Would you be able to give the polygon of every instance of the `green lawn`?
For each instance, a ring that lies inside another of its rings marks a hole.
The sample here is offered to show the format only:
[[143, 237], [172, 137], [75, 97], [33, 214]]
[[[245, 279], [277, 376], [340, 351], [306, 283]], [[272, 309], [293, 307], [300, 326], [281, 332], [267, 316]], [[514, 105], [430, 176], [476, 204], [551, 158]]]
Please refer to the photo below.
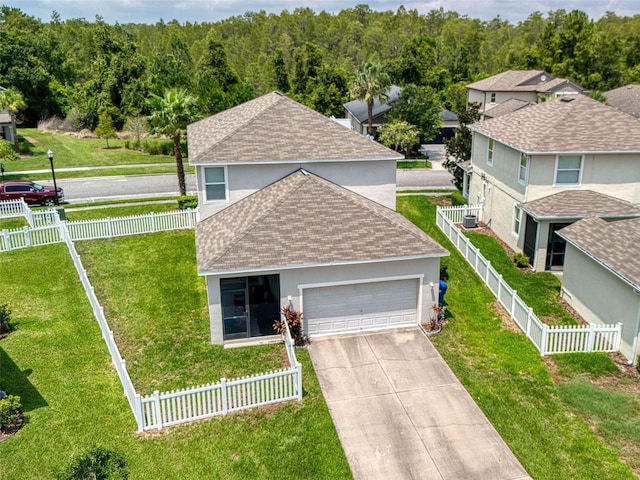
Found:
[[[303, 364], [305, 395], [303, 401], [169, 429], [161, 434], [136, 435], [135, 424], [64, 245], [55, 245], [0, 254], [0, 273], [0, 292], [13, 308], [18, 330], [0, 342], [0, 384], [23, 398], [27, 423], [17, 435], [0, 444], [0, 478], [49, 478], [51, 469], [63, 466], [71, 454], [97, 444], [124, 453], [133, 478], [350, 478], [350, 473], [306, 351], [297, 351]], [[534, 479], [630, 479], [639, 474], [640, 396], [605, 355], [566, 355], [543, 359], [523, 334], [505, 328], [495, 310], [493, 296], [435, 225], [435, 208], [429, 197], [398, 197], [398, 210], [452, 252], [443, 262], [449, 271], [448, 309], [449, 325], [431, 340]], [[82, 243], [77, 246], [113, 327], [137, 388], [144, 392], [185, 386], [186, 378], [202, 383], [234, 375], [256, 362], [277, 366], [281, 353], [277, 346], [225, 351], [209, 344], [203, 280], [195, 275], [193, 232], [183, 231]], [[55, 275], [31, 275], [34, 268]], [[16, 282], [15, 278], [30, 278], [30, 282]], [[547, 365], [555, 365], [553, 377]]]
[[431, 163], [427, 160], [402, 160], [397, 162], [397, 169], [406, 169], [427, 168], [431, 168]]
[[54, 164], [56, 168], [94, 166], [110, 167], [116, 165], [140, 164], [175, 163], [174, 156], [152, 155], [124, 148], [124, 140], [113, 139], [109, 141], [110, 148], [106, 149], [106, 142], [102, 139], [79, 139], [68, 135], [47, 133], [41, 132], [33, 128], [18, 129], [18, 134], [30, 144], [32, 155], [23, 157], [17, 162], [5, 162], [5, 172], [41, 169], [50, 169], [50, 163], [46, 152], [51, 149], [54, 153]]
[[179, 210], [176, 200], [169, 203], [141, 204], [136, 204], [136, 202], [125, 205], [120, 204], [116, 206], [100, 206], [85, 210], [64, 210], [68, 221], [75, 221], [97, 219], [101, 219], [109, 217], [117, 217], [148, 214], [152, 212], [159, 213]]
[[[52, 470], [64, 467], [72, 455], [96, 445], [116, 450], [125, 456], [132, 479], [273, 479], [342, 479], [352, 477], [306, 350], [296, 352], [303, 365], [304, 400], [171, 428], [159, 433], [137, 434], [135, 422], [65, 246], [60, 244], [0, 254], [0, 291], [13, 310], [18, 329], [0, 342], [0, 383], [9, 391], [22, 397], [26, 423], [18, 434], [0, 444], [0, 479], [52, 479]], [[131, 374], [142, 388], [180, 386], [216, 380], [221, 372], [231, 376], [240, 372], [242, 365], [274, 365], [277, 346], [226, 352], [209, 345], [203, 322], [203, 294], [201, 278], [189, 279], [185, 285], [176, 285], [193, 266], [193, 245], [189, 250], [185, 234], [150, 235], [166, 250], [162, 259], [144, 250], [138, 240], [127, 245], [134, 250], [112, 265], [109, 254], [120, 247], [103, 243], [104, 255], [83, 249], [92, 265], [97, 263], [122, 271], [139, 262], [161, 275], [154, 280], [144, 277], [156, 286], [143, 286], [135, 276], [140, 270], [121, 274], [117, 300], [131, 301], [133, 317], [115, 321], [119, 328], [130, 325], [141, 336], [136, 353], [127, 342], [132, 334], [127, 331], [123, 347]], [[93, 268], [90, 275], [101, 285], [99, 295], [106, 301], [104, 294], [116, 285], [109, 281], [102, 282]], [[179, 346], [183, 340], [195, 350], [193, 354]], [[169, 249], [186, 246], [184, 257]], [[148, 294], [161, 295], [153, 300], [140, 297]], [[161, 264], [174, 265], [169, 275]], [[175, 366], [185, 366], [185, 371], [173, 372]], [[169, 264], [168, 259], [180, 261], [180, 265]], [[137, 296], [131, 288], [143, 288]], [[172, 311], [181, 317], [167, 317]], [[150, 371], [157, 360], [157, 372]]]
[[619, 460], [620, 452], [614, 444], [599, 439], [573, 404], [565, 401], [563, 385], [555, 381], [535, 348], [523, 334], [503, 328], [500, 317], [496, 313], [493, 296], [435, 224], [435, 207], [427, 196], [398, 197], [398, 210], [446, 247], [452, 254], [444, 260], [449, 274], [449, 287], [445, 300], [448, 305], [449, 324], [442, 333], [432, 338], [434, 344], [458, 377], [534, 479], [628, 479], [635, 478], [629, 467]]
[[513, 259], [509, 257], [499, 242], [494, 238], [485, 234], [466, 233], [473, 245], [480, 249], [483, 255], [510, 286], [515, 289], [520, 297], [536, 314], [541, 320], [550, 325], [562, 324], [567, 325], [577, 324], [575, 320], [557, 301], [560, 292], [561, 280], [550, 272], [530, 272], [524, 273], [515, 266]]

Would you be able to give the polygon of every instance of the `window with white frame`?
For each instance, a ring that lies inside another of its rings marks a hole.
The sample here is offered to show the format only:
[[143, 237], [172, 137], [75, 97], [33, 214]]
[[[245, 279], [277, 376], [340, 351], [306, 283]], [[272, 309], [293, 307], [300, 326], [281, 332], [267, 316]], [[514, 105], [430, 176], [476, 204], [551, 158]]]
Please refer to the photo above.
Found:
[[491, 104], [495, 104], [496, 102], [496, 92], [491, 92], [490, 97], [490, 102]]
[[225, 169], [224, 167], [205, 167], [204, 170], [205, 197], [207, 201], [217, 201], [226, 200], [226, 192]]
[[520, 161], [518, 179], [519, 183], [524, 184], [526, 183], [528, 166], [529, 158], [525, 153], [521, 153], [520, 156]]
[[579, 185], [581, 180], [582, 164], [582, 156], [578, 155], [566, 155], [557, 157], [555, 177], [555, 185]]
[[494, 140], [490, 138], [488, 142], [487, 161], [488, 166], [493, 164]]
[[517, 205], [515, 205], [514, 208], [514, 216], [513, 233], [517, 236], [519, 235], [520, 231], [521, 224], [522, 212], [521, 208]]

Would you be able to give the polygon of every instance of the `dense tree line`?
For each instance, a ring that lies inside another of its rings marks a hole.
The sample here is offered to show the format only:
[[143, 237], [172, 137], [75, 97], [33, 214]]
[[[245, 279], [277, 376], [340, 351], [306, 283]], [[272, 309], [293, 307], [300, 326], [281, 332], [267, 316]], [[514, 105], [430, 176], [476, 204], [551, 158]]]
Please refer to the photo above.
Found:
[[421, 89], [455, 112], [464, 110], [466, 83], [509, 69], [544, 69], [555, 75], [568, 78], [589, 89], [603, 91], [640, 80], [640, 15], [620, 18], [611, 12], [594, 22], [582, 11], [555, 10], [545, 15], [537, 11], [516, 26], [499, 18], [483, 21], [440, 9], [423, 14], [401, 7], [395, 12], [374, 12], [365, 4], [333, 14], [302, 8], [277, 14], [249, 13], [214, 23], [169, 23], [108, 25], [99, 16], [93, 21], [78, 19], [62, 21], [55, 11], [47, 23], [26, 15], [17, 8], [0, 7], [0, 86], [19, 90], [27, 106], [19, 114], [27, 126], [53, 115], [63, 116], [77, 128], [96, 128], [102, 113], [107, 111], [117, 129], [128, 119], [151, 114], [150, 98], [164, 95], [168, 88], [182, 89], [194, 97], [199, 115], [209, 115], [276, 88], [323, 113], [341, 116], [353, 82], [366, 62], [378, 62], [394, 84]]

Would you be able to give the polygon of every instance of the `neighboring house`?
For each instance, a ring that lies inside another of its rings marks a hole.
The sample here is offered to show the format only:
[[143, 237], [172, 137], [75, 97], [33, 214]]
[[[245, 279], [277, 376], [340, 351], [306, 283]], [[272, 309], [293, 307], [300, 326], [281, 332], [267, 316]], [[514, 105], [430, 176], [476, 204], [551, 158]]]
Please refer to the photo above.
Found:
[[558, 229], [583, 217], [593, 215], [605, 218], [629, 218], [637, 215], [632, 204], [640, 204], [640, 123], [635, 118], [583, 95], [576, 95], [540, 103], [491, 119], [478, 122], [470, 126], [473, 135], [471, 161], [464, 187], [469, 202], [483, 205], [482, 220], [510, 247], [528, 254], [535, 270], [560, 269], [564, 263], [563, 244], [555, 234]]
[[[368, 129], [368, 109], [365, 100], [353, 100], [345, 104], [344, 103], [346, 118], [351, 129], [363, 135], [367, 135]], [[394, 104], [400, 97], [401, 91], [401, 87], [393, 85], [388, 91], [386, 101], [380, 102], [379, 98], [374, 98], [373, 113], [373, 124], [376, 130], [381, 126], [388, 121], [388, 114], [392, 109]], [[454, 113], [441, 107], [441, 113], [442, 127], [434, 139], [426, 143], [433, 144], [441, 144], [447, 138], [452, 138], [455, 134], [455, 129], [459, 127], [458, 116]]]
[[[5, 110], [0, 110], [0, 138], [14, 143], [14, 133], [16, 130], [15, 119], [6, 108]], [[7, 90], [0, 86], [0, 91]]]
[[497, 117], [497, 114], [491, 115], [489, 111], [504, 103], [514, 99], [527, 104], [536, 104], [551, 99], [566, 95], [584, 94], [584, 89], [571, 81], [555, 77], [547, 72], [539, 70], [510, 70], [467, 85], [467, 102], [475, 102], [480, 103], [480, 111], [482, 118]]
[[[344, 104], [346, 117], [350, 121], [351, 129], [363, 135], [367, 135], [368, 129], [368, 107], [366, 101], [362, 100], [353, 100]], [[375, 97], [373, 106], [372, 115], [373, 126], [376, 130], [382, 125], [388, 121], [388, 113], [392, 110], [394, 102], [398, 100], [401, 92], [401, 86], [392, 85], [386, 93], [386, 100], [381, 102], [379, 97]]]
[[587, 218], [579, 221], [561, 230], [559, 234], [567, 243], [565, 267], [562, 282], [562, 296], [588, 323], [603, 324], [614, 324], [619, 322], [623, 324], [620, 352], [631, 362], [636, 362], [639, 351], [638, 339], [640, 330], [640, 241], [640, 218], [610, 222], [597, 218]]
[[631, 84], [612, 90], [603, 93], [609, 105], [621, 111], [631, 115], [640, 120], [640, 85], [635, 85]]
[[206, 277], [212, 342], [219, 344], [252, 338], [255, 342], [274, 334], [272, 327], [282, 307], [290, 303], [304, 314], [304, 332], [310, 336], [412, 325], [425, 322], [431, 314], [431, 306], [437, 302], [440, 258], [448, 254], [443, 248], [395, 211], [395, 165], [399, 157], [397, 153], [346, 128], [310, 109], [278, 93], [273, 92], [188, 126], [189, 163], [195, 166], [201, 219], [196, 228], [197, 272]]

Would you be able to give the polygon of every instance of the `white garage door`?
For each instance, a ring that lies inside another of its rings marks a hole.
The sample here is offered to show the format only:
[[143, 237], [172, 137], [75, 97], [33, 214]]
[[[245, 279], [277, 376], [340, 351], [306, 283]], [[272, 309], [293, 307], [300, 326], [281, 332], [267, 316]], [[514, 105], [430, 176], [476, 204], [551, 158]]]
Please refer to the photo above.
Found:
[[304, 288], [303, 293], [303, 313], [307, 328], [307, 334], [311, 336], [325, 334], [377, 329], [386, 327], [415, 325], [417, 321], [418, 279], [408, 279], [382, 282], [365, 283], [315, 288]]

